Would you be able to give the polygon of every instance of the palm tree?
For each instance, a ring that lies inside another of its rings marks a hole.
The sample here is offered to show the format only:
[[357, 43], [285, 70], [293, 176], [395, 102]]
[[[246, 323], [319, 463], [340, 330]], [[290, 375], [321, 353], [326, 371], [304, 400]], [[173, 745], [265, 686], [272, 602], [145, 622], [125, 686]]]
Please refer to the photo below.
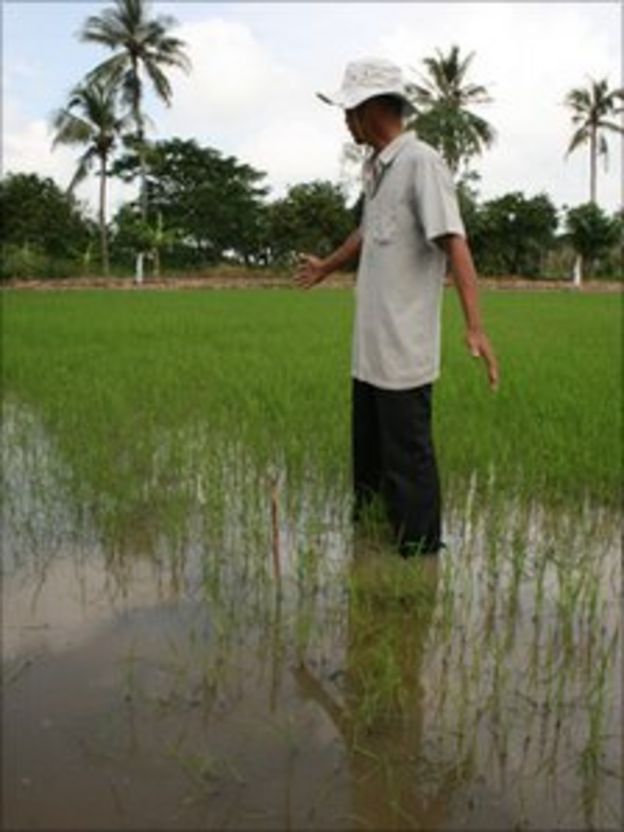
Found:
[[599, 81], [589, 78], [590, 86], [586, 88], [577, 88], [570, 90], [565, 99], [564, 104], [573, 110], [572, 123], [577, 126], [566, 153], [566, 158], [581, 145], [589, 143], [590, 153], [590, 201], [596, 204], [597, 186], [597, 157], [603, 155], [606, 167], [608, 159], [608, 146], [605, 132], [624, 134], [624, 128], [615, 122], [615, 117], [624, 112], [624, 107], [617, 104], [624, 101], [624, 88], [609, 90], [606, 78]]
[[67, 189], [68, 193], [72, 192], [77, 185], [86, 178], [95, 162], [99, 160], [100, 191], [99, 198], [99, 222], [101, 242], [101, 260], [104, 274], [108, 274], [109, 264], [106, 224], [106, 197], [107, 163], [115, 144], [116, 139], [128, 125], [128, 117], [118, 115], [117, 89], [104, 81], [78, 84], [70, 93], [67, 106], [52, 113], [51, 119], [52, 127], [56, 132], [52, 144], [53, 151], [58, 145], [84, 145], [86, 149], [80, 158], [75, 172]]
[[[88, 17], [79, 35], [82, 41], [99, 43], [113, 50], [114, 54], [89, 73], [88, 78], [107, 77], [120, 84], [124, 103], [128, 105], [136, 126], [140, 164], [140, 196], [141, 218], [147, 221], [147, 194], [146, 181], [144, 115], [142, 111], [143, 85], [142, 70], [146, 73], [159, 97], [169, 106], [171, 102], [172, 92], [170, 82], [161, 67], [176, 66], [188, 72], [192, 66], [190, 60], [183, 51], [184, 42], [168, 34], [168, 30], [177, 23], [173, 17], [166, 15], [150, 18], [148, 4], [143, 0], [114, 0], [114, 6], [104, 9], [101, 14]], [[137, 276], [142, 275], [142, 253], [137, 261]]]
[[460, 58], [459, 47], [454, 44], [446, 56], [438, 49], [435, 56], [422, 59], [428, 74], [420, 75], [421, 83], [408, 83], [408, 89], [417, 113], [407, 125], [423, 139], [439, 150], [453, 173], [457, 174], [461, 162], [467, 163], [472, 156], [481, 154], [483, 149], [491, 146], [495, 138], [495, 130], [488, 122], [471, 111], [470, 106], [492, 102], [485, 87], [467, 82], [466, 76], [475, 54], [473, 51], [464, 58]]

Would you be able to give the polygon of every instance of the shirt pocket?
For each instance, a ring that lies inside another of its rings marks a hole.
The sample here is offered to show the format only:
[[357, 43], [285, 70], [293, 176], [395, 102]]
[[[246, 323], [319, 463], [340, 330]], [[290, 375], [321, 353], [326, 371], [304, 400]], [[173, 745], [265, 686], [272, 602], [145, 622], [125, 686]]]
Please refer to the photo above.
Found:
[[376, 206], [371, 218], [371, 231], [374, 241], [380, 244], [386, 244], [390, 243], [396, 238], [398, 226], [397, 210], [395, 206], [387, 206]]

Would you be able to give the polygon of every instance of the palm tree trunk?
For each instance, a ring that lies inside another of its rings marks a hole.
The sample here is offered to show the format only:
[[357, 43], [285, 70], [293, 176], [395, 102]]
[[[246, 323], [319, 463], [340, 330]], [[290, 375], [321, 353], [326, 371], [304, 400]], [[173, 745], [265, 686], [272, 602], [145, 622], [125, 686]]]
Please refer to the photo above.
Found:
[[101, 255], [102, 269], [105, 276], [109, 275], [109, 260], [108, 245], [106, 225], [106, 154], [101, 154], [100, 185], [99, 217], [101, 244]]
[[[140, 189], [139, 194], [140, 214], [141, 218], [145, 223], [147, 216], [147, 205], [145, 181], [145, 162], [142, 144], [143, 140], [143, 131], [139, 120], [138, 125], [139, 147], [140, 173]], [[144, 251], [137, 252], [135, 270], [135, 283], [142, 284], [143, 280], [143, 273]]]
[[[145, 159], [143, 143], [144, 137], [143, 123], [141, 112], [140, 90], [138, 72], [138, 64], [136, 59], [133, 55], [132, 64], [132, 68], [136, 81], [134, 88], [135, 92], [132, 109], [137, 128], [137, 134], [139, 142], [140, 182], [139, 199], [141, 219], [145, 222], [147, 219], [147, 201], [146, 182]], [[143, 283], [143, 268], [145, 251], [137, 252], [135, 270], [135, 283], [139, 285]]]
[[596, 202], [597, 156], [596, 126], [592, 126], [590, 136], [590, 201], [595, 204]]
[[139, 127], [139, 149], [140, 171], [140, 200], [141, 218], [143, 221], [147, 221], [148, 205], [147, 198], [146, 175], [146, 165], [144, 145], [144, 131], [141, 123]]

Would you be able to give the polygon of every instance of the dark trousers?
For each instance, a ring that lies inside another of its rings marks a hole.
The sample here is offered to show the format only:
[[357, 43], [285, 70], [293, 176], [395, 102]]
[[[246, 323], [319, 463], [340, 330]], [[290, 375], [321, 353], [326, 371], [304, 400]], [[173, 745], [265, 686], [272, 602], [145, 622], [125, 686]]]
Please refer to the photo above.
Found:
[[380, 495], [385, 503], [401, 554], [406, 555], [419, 552], [425, 554], [436, 553], [441, 547], [441, 509], [440, 486], [431, 430], [432, 398], [432, 384], [404, 390], [385, 390], [353, 378], [352, 392], [352, 448], [354, 499], [354, 521], [359, 520], [363, 509], [375, 495]]

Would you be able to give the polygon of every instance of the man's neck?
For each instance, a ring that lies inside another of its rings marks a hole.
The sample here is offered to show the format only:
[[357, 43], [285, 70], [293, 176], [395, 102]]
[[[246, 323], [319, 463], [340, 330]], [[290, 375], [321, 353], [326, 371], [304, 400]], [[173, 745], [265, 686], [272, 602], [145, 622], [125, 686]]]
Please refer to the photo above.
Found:
[[403, 127], [400, 125], [393, 125], [386, 128], [377, 135], [372, 138], [371, 145], [374, 150], [374, 156], [377, 157], [380, 152], [403, 132]]

